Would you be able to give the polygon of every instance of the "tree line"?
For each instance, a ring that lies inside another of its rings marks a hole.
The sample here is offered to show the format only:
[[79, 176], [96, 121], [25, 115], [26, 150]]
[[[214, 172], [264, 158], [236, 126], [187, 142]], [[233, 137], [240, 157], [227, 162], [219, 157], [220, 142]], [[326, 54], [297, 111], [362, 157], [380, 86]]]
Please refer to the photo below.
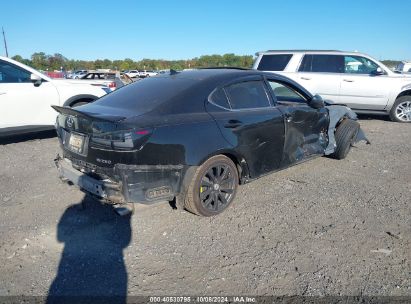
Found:
[[[30, 59], [26, 59], [19, 55], [12, 57], [12, 59], [21, 62], [34, 68], [43, 71], [66, 70], [64, 71], [83, 69], [92, 70], [101, 69], [124, 70], [160, 70], [171, 69], [180, 70], [190, 68], [217, 67], [222, 67], [226, 66], [231, 67], [251, 68], [254, 58], [252, 55], [236, 55], [232, 53], [221, 55], [205, 55], [185, 60], [142, 59], [138, 61], [128, 58], [121, 60], [99, 59], [93, 61], [67, 59], [66, 57], [58, 53], [52, 55], [41, 52], [37, 52], [31, 55]], [[384, 60], [381, 62], [390, 67], [394, 67], [401, 61], [393, 60]]]
[[65, 70], [65, 71], [81, 69], [93, 70], [100, 69], [125, 70], [158, 70], [171, 69], [180, 70], [190, 68], [215, 67], [225, 67], [223, 66], [250, 68], [254, 60], [252, 55], [236, 55], [231, 53], [222, 55], [206, 55], [186, 60], [143, 59], [138, 61], [128, 58], [121, 60], [99, 59], [93, 61], [67, 59], [66, 57], [58, 53], [52, 55], [41, 52], [36, 52], [28, 59], [18, 55], [11, 57], [15, 60], [30, 66], [36, 69], [43, 71]]

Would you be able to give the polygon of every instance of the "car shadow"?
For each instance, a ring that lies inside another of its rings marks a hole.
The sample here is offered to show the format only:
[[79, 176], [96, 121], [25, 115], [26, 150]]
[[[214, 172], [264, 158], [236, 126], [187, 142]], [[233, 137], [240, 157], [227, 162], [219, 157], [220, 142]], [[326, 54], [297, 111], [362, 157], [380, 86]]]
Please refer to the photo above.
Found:
[[121, 216], [116, 215], [111, 206], [102, 204], [85, 195], [81, 202], [67, 208], [61, 218], [57, 226], [57, 240], [65, 244], [61, 257], [56, 276], [49, 289], [46, 303], [88, 303], [93, 302], [126, 303], [128, 278], [124, 259], [123, 250], [129, 245], [132, 235], [130, 219], [131, 215]]
[[376, 120], [392, 122], [389, 116], [388, 115], [384, 115], [366, 114], [357, 114], [358, 119], [361, 120]]
[[0, 145], [4, 145], [9, 144], [16, 143], [33, 140], [42, 139], [52, 138], [57, 136], [56, 131], [54, 130], [48, 130], [46, 131], [42, 131], [25, 134], [19, 135], [10, 136], [6, 136], [0, 137]]

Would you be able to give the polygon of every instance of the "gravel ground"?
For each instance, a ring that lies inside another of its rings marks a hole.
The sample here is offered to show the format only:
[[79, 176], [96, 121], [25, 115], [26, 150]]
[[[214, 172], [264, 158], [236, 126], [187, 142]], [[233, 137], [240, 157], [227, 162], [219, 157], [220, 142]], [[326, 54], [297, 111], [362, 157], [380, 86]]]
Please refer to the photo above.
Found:
[[221, 215], [213, 218], [202, 218], [181, 210], [174, 210], [167, 204], [148, 206], [137, 205], [135, 216], [118, 217], [112, 209], [87, 198], [77, 189], [59, 182], [53, 160], [59, 149], [57, 139], [47, 134], [41, 138], [16, 138], [0, 144], [0, 295], [47, 295], [50, 290], [53, 294], [134, 295], [351, 295], [411, 296], [411, 211], [410, 207], [411, 195], [411, 125], [394, 123], [378, 118], [362, 118], [361, 124], [373, 145], [360, 144], [342, 161], [322, 157], [265, 177], [240, 187], [235, 203]]

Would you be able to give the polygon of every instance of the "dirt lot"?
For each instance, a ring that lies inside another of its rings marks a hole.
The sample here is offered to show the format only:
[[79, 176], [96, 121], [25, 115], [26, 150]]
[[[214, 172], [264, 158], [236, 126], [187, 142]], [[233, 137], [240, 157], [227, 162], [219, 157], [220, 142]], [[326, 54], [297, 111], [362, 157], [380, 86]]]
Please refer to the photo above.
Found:
[[380, 118], [362, 118], [361, 123], [373, 145], [360, 144], [351, 151], [347, 159], [339, 161], [323, 157], [265, 177], [241, 187], [234, 205], [217, 218], [201, 218], [180, 210], [174, 210], [168, 205], [138, 206], [134, 216], [119, 217], [108, 207], [88, 199], [76, 189], [58, 181], [53, 159], [59, 149], [56, 137], [47, 137], [40, 139], [15, 139], [16, 143], [7, 143], [0, 146], [0, 295], [47, 295], [50, 289], [53, 294], [136, 295], [398, 295], [411, 296], [411, 125], [393, 123]]

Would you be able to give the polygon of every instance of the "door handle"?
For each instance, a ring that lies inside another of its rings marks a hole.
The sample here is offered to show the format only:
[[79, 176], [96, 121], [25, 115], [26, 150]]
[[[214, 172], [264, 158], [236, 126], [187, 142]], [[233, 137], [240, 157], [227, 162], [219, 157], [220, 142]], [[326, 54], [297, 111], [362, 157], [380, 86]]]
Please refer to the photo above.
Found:
[[227, 124], [224, 125], [225, 128], [236, 128], [244, 124], [241, 121], [237, 120], [229, 120]]
[[300, 77], [301, 79], [306, 80], [311, 80], [311, 78], [309, 77]]
[[343, 79], [343, 81], [348, 82], [354, 82], [354, 80], [350, 79]]

